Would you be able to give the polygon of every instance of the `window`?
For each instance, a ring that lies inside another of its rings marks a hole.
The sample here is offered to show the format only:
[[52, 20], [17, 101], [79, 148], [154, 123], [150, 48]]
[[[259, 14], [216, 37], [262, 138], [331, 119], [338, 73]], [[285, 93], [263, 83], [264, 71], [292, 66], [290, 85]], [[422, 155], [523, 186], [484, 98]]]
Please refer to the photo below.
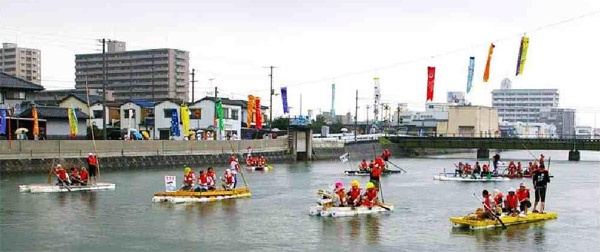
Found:
[[26, 95], [25, 96], [25, 92], [11, 92], [7, 93], [7, 99], [20, 100], [24, 100]]
[[231, 119], [235, 120], [239, 120], [238, 119], [239, 110], [231, 110]]
[[230, 118], [229, 114], [230, 116], [230, 109], [228, 108], [223, 108], [223, 117], [224, 119], [228, 119]]
[[129, 109], [125, 109], [124, 112], [124, 118], [126, 118], [126, 119], [130, 117], [129, 113], [131, 112], [132, 114], [131, 118], [135, 118], [135, 110], [131, 109], [131, 110]]
[[164, 109], [164, 118], [171, 118], [172, 116], [173, 110], [177, 110], [175, 109]]
[[104, 113], [103, 114], [103, 110], [93, 110], [93, 118], [102, 118]]
[[200, 108], [194, 108], [190, 109], [191, 112], [190, 119], [201, 119], [202, 111]]

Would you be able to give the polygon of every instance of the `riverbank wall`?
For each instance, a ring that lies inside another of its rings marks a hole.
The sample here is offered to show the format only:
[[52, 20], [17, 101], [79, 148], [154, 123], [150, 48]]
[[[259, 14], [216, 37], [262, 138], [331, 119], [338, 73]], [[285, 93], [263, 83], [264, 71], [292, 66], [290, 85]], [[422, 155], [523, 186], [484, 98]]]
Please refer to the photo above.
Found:
[[63, 167], [83, 167], [87, 164], [84, 158], [90, 151], [98, 154], [101, 171], [136, 169], [144, 168], [172, 166], [182, 167], [186, 165], [205, 169], [209, 166], [225, 166], [229, 156], [233, 152], [241, 159], [241, 154], [246, 152], [247, 147], [251, 147], [255, 155], [265, 156], [269, 163], [288, 162], [294, 161], [293, 156], [289, 153], [287, 138], [272, 139], [224, 141], [136, 141], [96, 141], [95, 147], [93, 141], [79, 140], [14, 141], [10, 149], [6, 142], [0, 143], [0, 174], [27, 173], [33, 173], [48, 172], [52, 166], [60, 163]]

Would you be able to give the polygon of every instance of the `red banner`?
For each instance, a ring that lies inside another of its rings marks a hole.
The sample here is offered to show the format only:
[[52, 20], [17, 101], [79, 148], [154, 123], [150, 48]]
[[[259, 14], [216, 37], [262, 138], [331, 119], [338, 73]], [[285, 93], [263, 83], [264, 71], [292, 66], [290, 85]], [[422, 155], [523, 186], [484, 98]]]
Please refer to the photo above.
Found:
[[256, 111], [255, 114], [256, 119], [255, 121], [256, 125], [256, 129], [262, 129], [262, 115], [261, 110], [260, 99], [259, 97], [255, 97], [254, 102], [256, 107], [255, 110]]
[[431, 101], [433, 100], [434, 92], [435, 71], [435, 67], [432, 67], [430, 66], [426, 69], [428, 70], [427, 89], [427, 96], [426, 101]]

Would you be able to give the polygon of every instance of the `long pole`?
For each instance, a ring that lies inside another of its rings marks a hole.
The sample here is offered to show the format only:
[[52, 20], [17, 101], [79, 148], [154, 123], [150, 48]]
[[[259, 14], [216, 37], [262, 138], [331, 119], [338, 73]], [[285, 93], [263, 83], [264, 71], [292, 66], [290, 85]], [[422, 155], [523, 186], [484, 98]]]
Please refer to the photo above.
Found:
[[107, 76], [106, 71], [107, 73], [106, 50], [106, 39], [102, 38], [103, 67], [103, 82], [102, 86], [103, 94], [103, 99], [102, 103], [103, 111], [103, 139], [107, 141], [107, 118], [105, 118], [109, 115], [106, 113], [106, 92]]
[[274, 94], [273, 83], [273, 70], [274, 66], [270, 66], [269, 69], [270, 67], [270, 99], [269, 114], [270, 112], [269, 119], [269, 128], [271, 128], [272, 122], [272, 117], [273, 107], [272, 98]]
[[[218, 130], [217, 117], [217, 103], [218, 90], [216, 86], [215, 87], [215, 91], [214, 104], [215, 102], [214, 111], [214, 118], [215, 132], [217, 133], [216, 136], [217, 139], [215, 140], [218, 140], [220, 135], [220, 130]], [[211, 81], [212, 83], [212, 78]]]
[[192, 89], [191, 102], [194, 102], [195, 100], [195, 81], [196, 83], [195, 78], [195, 69], [192, 69], [192, 74], [191, 72], [192, 79], [191, 84], [192, 82]]
[[369, 134], [369, 113], [370, 105], [367, 105], [366, 108], [366, 125], [365, 134]]
[[358, 120], [357, 116], [358, 110], [358, 89], [356, 90], [355, 107], [355, 122], [354, 139], [355, 143], [357, 140], [358, 122], [357, 124]]

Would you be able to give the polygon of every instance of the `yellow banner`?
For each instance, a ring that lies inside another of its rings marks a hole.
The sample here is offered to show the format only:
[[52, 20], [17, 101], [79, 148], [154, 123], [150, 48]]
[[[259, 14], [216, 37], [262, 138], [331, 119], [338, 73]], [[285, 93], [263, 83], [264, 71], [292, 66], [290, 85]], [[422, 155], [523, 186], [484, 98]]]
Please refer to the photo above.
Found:
[[186, 105], [182, 105], [180, 109], [181, 115], [181, 120], [183, 128], [183, 134], [184, 136], [188, 136], [190, 133], [189, 129], [190, 127], [190, 113], [188, 108]]
[[69, 122], [70, 128], [70, 135], [71, 137], [75, 137], [77, 134], [78, 130], [78, 126], [77, 121], [76, 112], [75, 108], [69, 108], [71, 109], [67, 109]]
[[521, 49], [519, 55], [519, 60], [518, 64], [519, 66], [517, 75], [522, 75], [523, 73], [525, 63], [526, 59], [527, 52], [528, 50], [529, 38], [525, 36], [523, 36], [521, 42]]
[[247, 110], [247, 128], [251, 128], [251, 124], [253, 121], [254, 116], [253, 115], [255, 105], [254, 104], [254, 96], [252, 95], [248, 95]]

